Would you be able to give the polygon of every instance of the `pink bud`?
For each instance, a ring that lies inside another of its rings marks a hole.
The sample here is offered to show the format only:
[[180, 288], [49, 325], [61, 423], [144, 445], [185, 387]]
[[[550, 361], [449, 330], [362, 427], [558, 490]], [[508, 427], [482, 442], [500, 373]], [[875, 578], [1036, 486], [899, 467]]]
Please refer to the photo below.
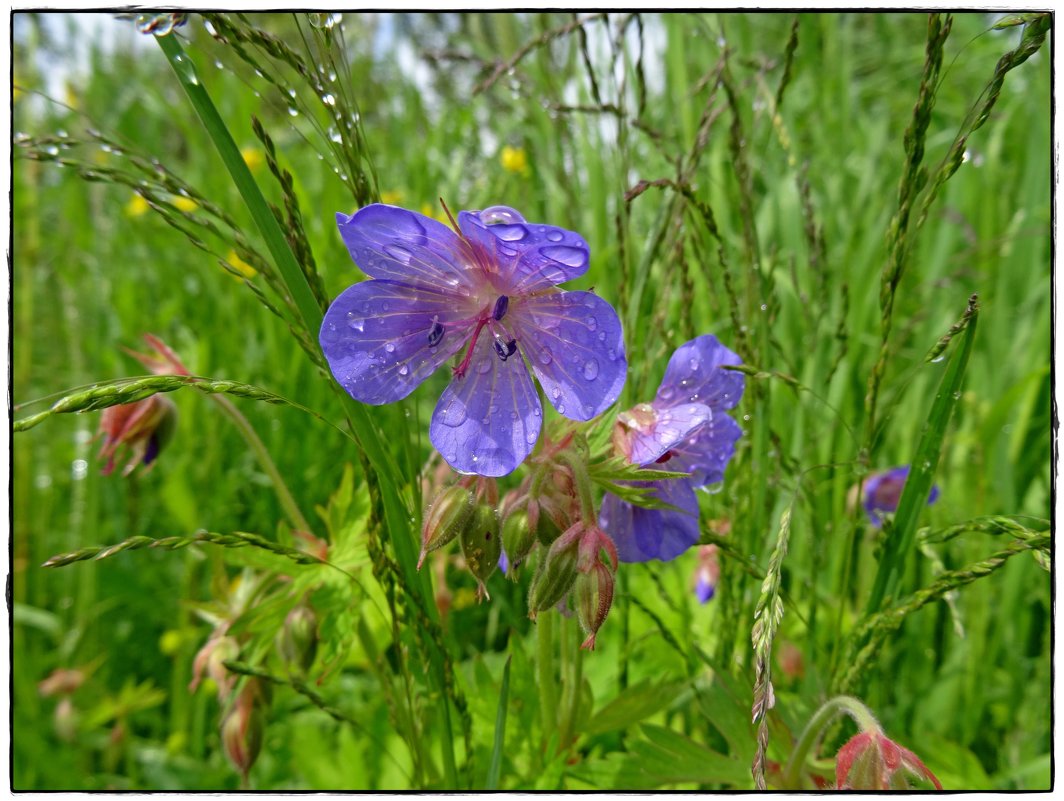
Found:
[[111, 473], [119, 450], [128, 450], [130, 458], [123, 469], [123, 475], [128, 475], [141, 463], [150, 468], [161, 450], [172, 436], [178, 413], [173, 402], [165, 396], [157, 394], [139, 401], [109, 407], [103, 411], [100, 424], [100, 433], [104, 435], [104, 443], [98, 457], [107, 460], [102, 472], [105, 476]]
[[892, 741], [879, 731], [868, 730], [855, 735], [839, 751], [836, 757], [836, 789], [849, 790], [906, 790], [919, 789], [919, 783], [931, 782], [938, 791], [943, 789], [938, 780], [916, 755]]
[[264, 731], [264, 716], [260, 707], [262, 702], [259, 682], [251, 678], [243, 687], [232, 706], [223, 719], [221, 726], [221, 736], [223, 747], [228, 758], [246, 782], [248, 773], [260, 753]]

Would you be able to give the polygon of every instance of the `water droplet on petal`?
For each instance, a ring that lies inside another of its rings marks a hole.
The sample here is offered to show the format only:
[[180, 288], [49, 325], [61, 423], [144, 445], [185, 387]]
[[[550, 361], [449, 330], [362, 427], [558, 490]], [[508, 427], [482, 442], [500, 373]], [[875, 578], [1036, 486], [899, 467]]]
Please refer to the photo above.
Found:
[[565, 407], [564, 403], [559, 403], [557, 407], [557, 409], [560, 414], [564, 414], [565, 412]]
[[395, 350], [395, 346], [393, 343], [389, 342], [385, 344], [385, 350], [389, 353], [393, 353]]
[[489, 207], [480, 212], [480, 220], [486, 225], [511, 224], [526, 222], [524, 219], [515, 209], [501, 205]]
[[[527, 231], [525, 227], [521, 225], [508, 225], [496, 224], [492, 226], [492, 233], [500, 239], [507, 242], [517, 242], [523, 240], [527, 235]], [[516, 255], [512, 252], [505, 255]]]
[[597, 329], [597, 319], [593, 316], [588, 316], [585, 321], [588, 329], [593, 332]]
[[576, 248], [565, 245], [553, 245], [540, 248], [540, 252], [543, 256], [570, 267], [579, 267], [584, 266], [587, 262], [588, 254], [586, 250]]
[[560, 389], [556, 385], [551, 391], [552, 396], [556, 401], [560, 397], [561, 393]]
[[[528, 431], [525, 436], [526, 442], [530, 445], [535, 444], [537, 437], [537, 433], [533, 431]], [[537, 417], [540, 411], [536, 410]]]
[[583, 364], [583, 375], [586, 380], [591, 381], [598, 377], [599, 371], [599, 364], [597, 360], [592, 358]]
[[554, 242], [558, 242], [563, 240], [564, 236], [562, 232], [555, 229], [548, 229], [545, 235], [547, 239]]
[[409, 264], [412, 257], [411, 251], [400, 245], [390, 244], [384, 246], [383, 250], [390, 257], [404, 264]]
[[659, 388], [658, 395], [663, 401], [668, 401], [672, 399], [675, 394], [674, 390], [671, 386], [665, 385]]
[[358, 317], [352, 312], [348, 312], [347, 316], [348, 320], [348, 325], [354, 330], [360, 333], [364, 331], [365, 319]]
[[553, 357], [551, 352], [549, 348], [544, 346], [539, 353], [539, 360], [541, 364], [545, 366], [551, 364]]
[[690, 359], [688, 364], [689, 368], [692, 372], [697, 372], [700, 367], [700, 363], [697, 358]]
[[407, 376], [409, 373], [409, 366], [404, 363], [399, 369], [399, 375], [403, 376]]
[[440, 414], [440, 419], [443, 424], [452, 427], [459, 427], [467, 418], [467, 413], [464, 405], [456, 399], [452, 399]]

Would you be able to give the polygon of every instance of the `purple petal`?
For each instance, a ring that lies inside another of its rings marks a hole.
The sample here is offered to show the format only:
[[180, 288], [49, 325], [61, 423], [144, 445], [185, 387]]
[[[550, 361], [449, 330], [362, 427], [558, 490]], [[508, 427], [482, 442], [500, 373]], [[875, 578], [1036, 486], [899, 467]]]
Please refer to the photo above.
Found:
[[510, 295], [518, 295], [544, 289], [579, 277], [587, 271], [589, 263], [589, 249], [585, 240], [578, 234], [559, 227], [528, 222], [514, 209], [503, 206], [494, 206], [481, 211], [463, 211], [459, 213], [458, 224], [464, 235], [471, 241], [497, 265], [500, 279], [500, 291]]
[[672, 458], [661, 464], [663, 469], [687, 472], [691, 474], [689, 481], [691, 485], [696, 488], [723, 481], [725, 469], [735, 450], [735, 444], [742, 435], [742, 430], [728, 414], [718, 413], [695, 432], [693, 436], [672, 448]]
[[642, 562], [654, 559], [668, 561], [675, 558], [697, 542], [699, 538], [698, 502], [693, 489], [686, 480], [666, 480], [657, 482], [648, 482], [636, 485], [656, 487], [654, 496], [677, 507], [682, 511], [648, 509], [630, 504], [610, 492], [604, 496], [599, 519], [600, 525], [610, 536], [616, 545], [620, 562]]
[[[707, 406], [697, 403], [679, 405], [655, 411], [657, 419], [653, 426], [645, 432], [636, 433], [631, 439], [631, 450], [627, 457], [631, 463], [646, 466], [656, 462], [681, 443], [712, 418], [712, 413]], [[672, 467], [670, 462], [669, 470], [680, 469]]]
[[620, 320], [610, 304], [591, 292], [569, 292], [557, 291], [538, 296], [521, 298], [519, 302], [512, 302], [507, 320], [515, 333], [519, 346], [527, 357], [549, 400], [559, 413], [576, 420], [590, 420], [616, 401], [624, 385], [627, 368]]
[[375, 405], [397, 401], [405, 397], [449, 358], [461, 349], [468, 336], [468, 326], [446, 328], [441, 339], [429, 336], [442, 330], [436, 325], [452, 321], [458, 314], [454, 298], [439, 292], [384, 280], [374, 280], [359, 282], [341, 293], [326, 312], [320, 333], [320, 343], [333, 374], [349, 394], [359, 401]]
[[[880, 473], [873, 474], [865, 480], [863, 492], [863, 505], [872, 524], [878, 527], [882, 522], [879, 512], [892, 513], [896, 510], [910, 472], [910, 465], [902, 465]], [[932, 504], [939, 498], [939, 490], [936, 484], [929, 490], [928, 505]]]
[[454, 377], [442, 395], [433, 414], [430, 426], [430, 438], [434, 446], [454, 469], [464, 473], [500, 477], [511, 472], [531, 453], [540, 432], [542, 413], [537, 392], [523, 360], [516, 353], [503, 361], [495, 351], [493, 338], [487, 330], [482, 330], [466, 373], [463, 377]]
[[695, 594], [700, 603], [704, 604], [711, 600], [715, 594], [715, 586], [706, 575], [700, 572], [697, 579], [695, 589]]
[[436, 220], [405, 209], [383, 204], [373, 204], [363, 208], [350, 217], [338, 212], [336, 216], [338, 227], [351, 256], [362, 271], [374, 278], [383, 279], [465, 295], [472, 294], [474, 279], [470, 274], [474, 263], [465, 253], [462, 241], [453, 230]]
[[739, 401], [744, 389], [744, 375], [735, 371], [720, 369], [721, 365], [738, 365], [742, 363], [740, 357], [723, 345], [712, 335], [702, 335], [680, 346], [671, 357], [654, 403], [655, 406], [664, 407], [675, 403], [694, 402], [703, 403], [715, 411], [723, 411], [733, 408]]

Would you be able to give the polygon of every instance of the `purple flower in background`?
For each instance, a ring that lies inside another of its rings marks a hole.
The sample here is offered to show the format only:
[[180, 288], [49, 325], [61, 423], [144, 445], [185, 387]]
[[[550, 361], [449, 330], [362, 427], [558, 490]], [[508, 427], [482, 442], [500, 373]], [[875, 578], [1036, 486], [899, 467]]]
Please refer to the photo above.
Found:
[[679, 347], [672, 355], [653, 403], [640, 405], [620, 414], [614, 432], [614, 447], [632, 463], [644, 467], [691, 473], [689, 478], [640, 483], [636, 485], [653, 488], [652, 496], [673, 506], [675, 510], [649, 509], [633, 505], [607, 492], [600, 513], [600, 524], [615, 541], [621, 562], [639, 562], [653, 559], [672, 560], [699, 540], [698, 504], [694, 489], [722, 481], [724, 470], [743, 431], [726, 412], [737, 404], [745, 387], [743, 374], [721, 368], [725, 365], [741, 365], [741, 359], [711, 335], [703, 335]]
[[336, 215], [340, 231], [353, 259], [372, 280], [357, 283], [341, 293], [326, 312], [320, 335], [322, 349], [337, 380], [356, 400], [375, 405], [402, 400], [449, 358], [465, 351], [431, 417], [430, 440], [451, 466], [461, 472], [500, 477], [513, 471], [531, 452], [541, 430], [542, 408], [528, 368], [537, 376], [547, 398], [559, 413], [580, 421], [594, 418], [618, 399], [627, 370], [620, 319], [609, 303], [588, 291], [561, 291], [554, 286], [585, 274], [590, 252], [582, 236], [558, 227], [527, 222], [516, 210], [502, 206], [460, 213], [454, 230], [431, 218], [396, 207], [375, 203], [350, 216]]
[[[896, 510], [910, 470], [910, 465], [902, 465], [880, 473], [872, 474], [864, 480], [862, 494], [864, 508], [874, 526], [879, 527], [882, 523], [881, 513], [892, 513]], [[932, 504], [937, 500], [939, 493], [938, 485], [933, 485], [930, 491], [927, 503]]]
[[698, 550], [698, 565], [695, 573], [694, 592], [700, 604], [706, 604], [714, 597], [717, 584], [719, 580], [720, 570], [718, 555], [718, 546], [714, 544], [701, 546]]

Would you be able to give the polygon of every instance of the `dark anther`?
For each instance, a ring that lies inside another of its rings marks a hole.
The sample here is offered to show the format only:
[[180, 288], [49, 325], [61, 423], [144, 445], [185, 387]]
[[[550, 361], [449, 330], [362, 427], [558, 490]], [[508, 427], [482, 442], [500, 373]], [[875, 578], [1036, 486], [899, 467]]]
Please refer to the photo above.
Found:
[[672, 451], [668, 449], [662, 456], [657, 459], [655, 463], [662, 464], [668, 462], [674, 455]]
[[508, 296], [502, 295], [496, 300], [493, 312], [493, 317], [495, 321], [501, 321], [505, 315], [508, 309], [508, 305], [509, 301]]
[[434, 321], [431, 329], [428, 335], [428, 343], [431, 348], [439, 344], [443, 337], [444, 333], [444, 326], [438, 321]]
[[493, 341], [493, 346], [497, 354], [502, 361], [505, 361], [516, 352], [516, 340], [512, 339], [504, 345], [501, 341], [497, 340]]

